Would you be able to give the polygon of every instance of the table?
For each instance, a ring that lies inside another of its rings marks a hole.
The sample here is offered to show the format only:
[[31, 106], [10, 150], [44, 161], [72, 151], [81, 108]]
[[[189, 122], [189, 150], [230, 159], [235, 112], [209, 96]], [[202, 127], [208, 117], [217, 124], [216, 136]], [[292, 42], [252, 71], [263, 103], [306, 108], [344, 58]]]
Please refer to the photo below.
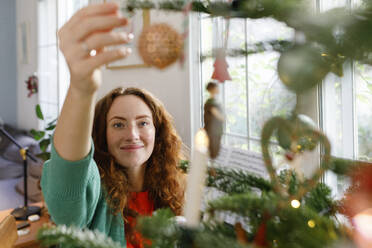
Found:
[[[30, 227], [26, 227], [30, 229], [30, 231], [27, 235], [21, 236], [19, 236], [16, 242], [14, 247], [17, 248], [39, 248], [40, 246], [39, 242], [36, 239], [36, 235], [38, 230], [43, 224], [51, 222], [50, 221], [49, 216], [46, 212], [44, 207], [44, 209], [42, 209], [42, 214], [41, 219], [35, 222], [30, 222]], [[13, 209], [9, 209], [1, 211], [0, 212], [0, 222], [7, 216], [10, 214]], [[31, 205], [38, 206], [43, 208], [43, 202], [39, 202], [34, 204], [29, 204]], [[23, 221], [16, 221], [17, 223], [21, 222]]]

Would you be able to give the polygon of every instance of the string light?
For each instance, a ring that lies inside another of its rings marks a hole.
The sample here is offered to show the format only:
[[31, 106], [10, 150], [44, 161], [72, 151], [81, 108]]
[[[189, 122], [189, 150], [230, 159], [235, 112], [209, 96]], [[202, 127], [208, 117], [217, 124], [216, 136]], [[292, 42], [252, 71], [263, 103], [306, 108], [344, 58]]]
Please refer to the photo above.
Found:
[[307, 221], [309, 222], [307, 223], [310, 228], [314, 228], [316, 225], [315, 221], [311, 219], [312, 220]]
[[370, 208], [358, 214], [353, 217], [352, 221], [354, 224], [357, 231], [366, 239], [368, 239], [369, 242], [372, 242], [372, 224], [371, 226], [372, 220], [372, 208]]
[[300, 207], [301, 203], [296, 199], [295, 199], [291, 201], [291, 205], [292, 207], [297, 209], [298, 208]]

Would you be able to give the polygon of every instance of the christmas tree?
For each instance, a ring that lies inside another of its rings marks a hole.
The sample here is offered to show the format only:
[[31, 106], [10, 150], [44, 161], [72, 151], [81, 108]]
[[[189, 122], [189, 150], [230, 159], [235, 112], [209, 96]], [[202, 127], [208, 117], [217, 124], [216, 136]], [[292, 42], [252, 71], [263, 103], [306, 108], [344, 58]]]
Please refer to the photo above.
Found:
[[[152, 247], [281, 247], [285, 248], [336, 247], [353, 243], [353, 229], [344, 225], [338, 218], [343, 213], [350, 217], [372, 206], [367, 204], [362, 209], [350, 208], [356, 192], [363, 192], [363, 197], [372, 198], [370, 183], [372, 174], [368, 169], [361, 169], [356, 162], [331, 157], [331, 145], [325, 135], [305, 121], [294, 109], [290, 117], [274, 117], [266, 122], [262, 130], [261, 139], [262, 154], [270, 179], [264, 179], [246, 172], [217, 167], [209, 167], [206, 185], [220, 192], [221, 196], [207, 203], [203, 215], [202, 221], [196, 226], [179, 223], [170, 210], [162, 209], [155, 212], [152, 217], [139, 218], [138, 227], [144, 236], [152, 241]], [[289, 41], [273, 40], [259, 43], [242, 50], [225, 50], [226, 56], [243, 56], [272, 49], [281, 53], [278, 65], [278, 73], [281, 80], [286, 87], [297, 94], [305, 92], [321, 83], [325, 76], [330, 73], [343, 76], [343, 63], [349, 60], [359, 61], [366, 64], [372, 64], [372, 36], [369, 32], [372, 28], [372, 2], [366, 1], [358, 8], [352, 11], [342, 8], [333, 9], [322, 13], [310, 13], [305, 1], [281, 0], [235, 0], [231, 2], [191, 1], [164, 1], [160, 2], [131, 0], [126, 3], [126, 10], [133, 11], [140, 9], [156, 9], [178, 11], [189, 10], [227, 18], [263, 18], [270, 17], [285, 23], [305, 38], [298, 40]], [[297, 167], [279, 172], [275, 169], [270, 151], [271, 140], [276, 140], [285, 153], [286, 160], [290, 164], [307, 152], [318, 148], [321, 152], [320, 166], [310, 178], [305, 178]], [[319, 181], [326, 171], [332, 171], [339, 175], [349, 175], [353, 171], [367, 171], [362, 180], [358, 177], [353, 177], [353, 185], [346, 200], [336, 201], [332, 199], [330, 187]], [[56, 237], [48, 235], [49, 228], [40, 232], [40, 238], [52, 244]], [[226, 222], [224, 215], [234, 216], [235, 221]], [[187, 171], [188, 167], [185, 162], [182, 167]], [[106, 247], [116, 247], [108, 243]], [[214, 50], [209, 54], [216, 54]]]

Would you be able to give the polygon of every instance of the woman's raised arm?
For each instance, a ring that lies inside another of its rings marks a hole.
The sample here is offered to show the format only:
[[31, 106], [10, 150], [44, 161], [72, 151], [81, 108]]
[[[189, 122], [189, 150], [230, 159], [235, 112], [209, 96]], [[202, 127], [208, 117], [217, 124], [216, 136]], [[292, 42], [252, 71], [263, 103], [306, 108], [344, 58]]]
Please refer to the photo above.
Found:
[[[114, 3], [105, 3], [101, 4], [91, 5], [80, 10], [59, 30], [58, 35], [60, 43], [60, 48], [66, 60], [71, 76], [69, 89], [60, 115], [57, 124], [54, 135], [54, 145], [59, 155], [63, 158], [70, 161], [76, 161], [81, 159], [88, 154], [91, 146], [90, 140], [93, 122], [96, 93], [101, 83], [101, 76], [99, 67], [105, 64], [125, 57], [130, 51], [124, 48], [111, 50], [104, 49], [106, 46], [122, 44], [128, 42], [131, 37], [127, 34], [123, 33], [113, 32], [113, 29], [127, 24], [127, 20], [118, 14], [118, 5]], [[90, 50], [96, 50], [96, 56], [90, 56]]]

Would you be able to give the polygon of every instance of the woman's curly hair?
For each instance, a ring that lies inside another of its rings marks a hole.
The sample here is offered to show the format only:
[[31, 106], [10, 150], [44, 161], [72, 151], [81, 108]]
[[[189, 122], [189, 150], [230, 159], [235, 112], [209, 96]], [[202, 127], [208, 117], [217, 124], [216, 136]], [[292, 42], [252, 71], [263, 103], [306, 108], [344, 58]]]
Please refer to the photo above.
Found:
[[116, 98], [120, 96], [133, 95], [139, 97], [151, 109], [155, 130], [155, 142], [153, 151], [146, 164], [144, 183], [144, 189], [148, 191], [152, 201], [153, 200], [155, 209], [164, 207], [168, 207], [177, 215], [181, 215], [184, 196], [184, 179], [183, 174], [178, 167], [180, 159], [181, 141], [174, 128], [171, 115], [166, 111], [162, 103], [148, 92], [142, 89], [134, 88], [129, 88], [125, 89], [120, 87], [113, 90], [96, 103], [93, 127], [93, 139], [95, 147], [94, 158], [98, 166], [103, 184], [107, 194], [106, 199], [114, 214], [122, 213], [126, 210], [128, 194], [128, 176], [124, 168], [116, 163], [113, 156], [109, 154], [106, 137], [107, 119], [107, 114], [112, 104]]

